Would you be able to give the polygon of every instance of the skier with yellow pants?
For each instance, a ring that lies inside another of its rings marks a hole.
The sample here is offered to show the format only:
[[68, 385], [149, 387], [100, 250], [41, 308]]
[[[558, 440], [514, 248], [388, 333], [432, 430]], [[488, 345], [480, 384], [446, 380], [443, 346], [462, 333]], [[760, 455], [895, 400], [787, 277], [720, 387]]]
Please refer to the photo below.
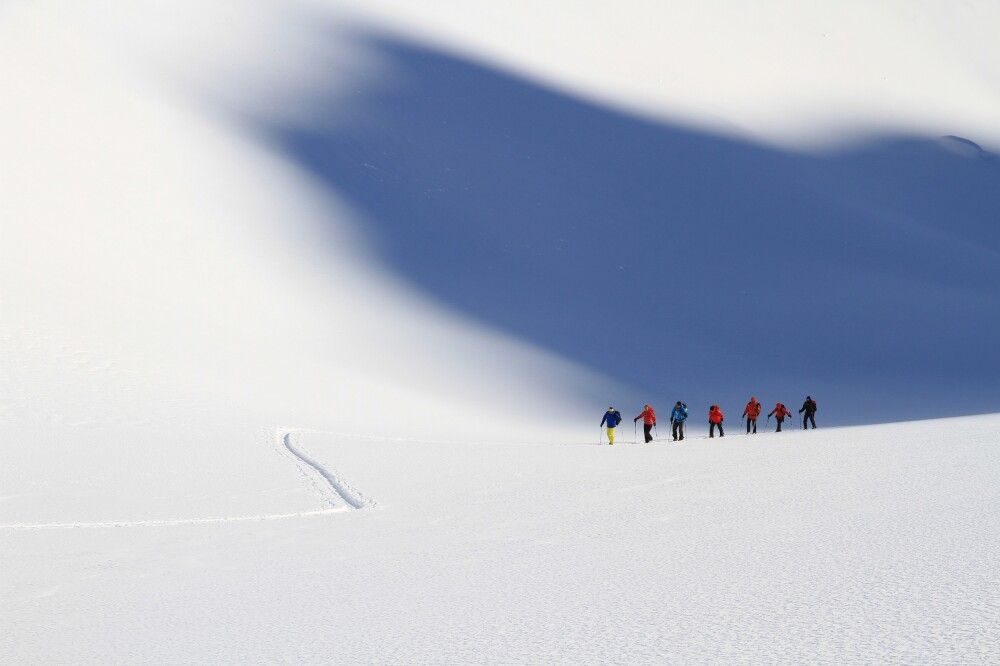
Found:
[[619, 425], [623, 418], [619, 411], [613, 407], [609, 407], [607, 411], [604, 415], [600, 424], [603, 428], [606, 424], [607, 428], [607, 435], [610, 445], [613, 445], [615, 441], [615, 428]]

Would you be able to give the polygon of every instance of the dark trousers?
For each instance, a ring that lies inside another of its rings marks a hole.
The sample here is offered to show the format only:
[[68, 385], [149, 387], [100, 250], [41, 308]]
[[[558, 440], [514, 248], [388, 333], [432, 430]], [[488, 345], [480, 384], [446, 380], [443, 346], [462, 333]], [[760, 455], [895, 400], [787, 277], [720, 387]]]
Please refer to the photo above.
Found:
[[803, 429], [807, 428], [810, 421], [814, 430], [816, 428], [815, 413], [805, 413], [803, 420]]
[[672, 425], [672, 436], [674, 441], [683, 440], [684, 438], [684, 421], [674, 421]]
[[782, 430], [782, 424], [784, 419], [782, 418], [778, 418], [777, 420], [776, 418], [777, 425], [776, 432], [781, 432]]
[[716, 424], [710, 422], [710, 437], [714, 438], [714, 432], [716, 427], [718, 427], [720, 437], [724, 437], [723, 424], [721, 423]]
[[747, 434], [751, 434], [751, 426], [752, 428], [752, 432], [756, 435], [757, 429], [757, 423], [756, 419], [747, 418]]
[[653, 437], [651, 433], [653, 427], [652, 424], [644, 424], [644, 434], [645, 442], [648, 443], [652, 441]]

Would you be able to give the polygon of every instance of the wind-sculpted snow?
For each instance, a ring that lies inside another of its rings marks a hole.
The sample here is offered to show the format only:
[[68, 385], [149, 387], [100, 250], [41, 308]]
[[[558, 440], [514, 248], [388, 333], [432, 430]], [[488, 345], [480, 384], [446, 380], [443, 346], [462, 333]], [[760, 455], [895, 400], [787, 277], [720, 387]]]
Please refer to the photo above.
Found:
[[459, 311], [629, 384], [636, 393], [609, 399], [741, 406], [750, 394], [791, 405], [808, 393], [818, 397], [826, 424], [993, 411], [1000, 393], [1000, 349], [993, 340], [1000, 318], [1000, 161], [968, 158], [971, 140], [889, 134], [824, 152], [797, 152], [647, 119], [607, 108], [473, 60], [392, 36], [330, 31], [331, 44], [348, 39], [380, 65], [356, 72], [353, 64], [330, 68], [353, 76], [350, 93], [311, 91], [296, 122], [260, 121], [274, 145], [365, 216], [362, 230], [379, 254], [383, 265]]

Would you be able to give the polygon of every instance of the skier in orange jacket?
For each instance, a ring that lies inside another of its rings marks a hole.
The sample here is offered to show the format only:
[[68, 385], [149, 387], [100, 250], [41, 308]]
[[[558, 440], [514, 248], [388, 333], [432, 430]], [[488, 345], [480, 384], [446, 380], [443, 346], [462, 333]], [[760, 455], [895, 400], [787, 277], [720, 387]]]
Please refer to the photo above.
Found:
[[758, 402], [756, 398], [752, 396], [744, 409], [743, 415], [746, 419], [747, 434], [751, 434], [751, 427], [753, 433], [756, 434], [757, 430], [757, 420], [762, 410], [762, 405]]
[[709, 412], [710, 433], [709, 437], [714, 439], [714, 431], [717, 426], [721, 437], [724, 436], [723, 426], [724, 414], [718, 405], [712, 405]]
[[785, 418], [791, 416], [792, 414], [788, 408], [782, 403], [778, 402], [768, 417], [773, 416], [776, 418], [777, 425], [776, 432], [782, 432], [782, 424]]
[[635, 424], [641, 417], [644, 422], [644, 434], [645, 442], [649, 444], [653, 439], [651, 432], [656, 423], [656, 417], [655, 410], [647, 403], [640, 414], [633, 419]]

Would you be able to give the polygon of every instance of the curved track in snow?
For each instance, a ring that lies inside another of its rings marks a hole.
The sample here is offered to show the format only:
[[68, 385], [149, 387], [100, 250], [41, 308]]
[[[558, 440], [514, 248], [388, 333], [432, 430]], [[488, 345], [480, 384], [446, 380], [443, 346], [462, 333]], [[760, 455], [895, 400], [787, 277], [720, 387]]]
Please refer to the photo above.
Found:
[[46, 530], [177, 526], [234, 523], [238, 522], [269, 521], [320, 516], [346, 512], [371, 506], [375, 503], [350, 486], [334, 472], [323, 466], [293, 441], [295, 429], [280, 428], [276, 430], [276, 442], [293, 460], [303, 475], [312, 480], [328, 507], [311, 511], [237, 516], [195, 517], [190, 518], [52, 522], [44, 523], [14, 523], [0, 524], [0, 530]]
[[335, 473], [319, 463], [303, 450], [301, 445], [297, 446], [293, 441], [295, 431], [279, 429], [277, 435], [280, 439], [282, 445], [300, 464], [300, 469], [305, 465], [307, 473], [317, 475], [325, 482], [320, 486], [325, 490], [324, 495], [327, 502], [334, 508], [346, 506], [355, 509], [360, 509], [373, 504], [359, 492], [352, 488]]

